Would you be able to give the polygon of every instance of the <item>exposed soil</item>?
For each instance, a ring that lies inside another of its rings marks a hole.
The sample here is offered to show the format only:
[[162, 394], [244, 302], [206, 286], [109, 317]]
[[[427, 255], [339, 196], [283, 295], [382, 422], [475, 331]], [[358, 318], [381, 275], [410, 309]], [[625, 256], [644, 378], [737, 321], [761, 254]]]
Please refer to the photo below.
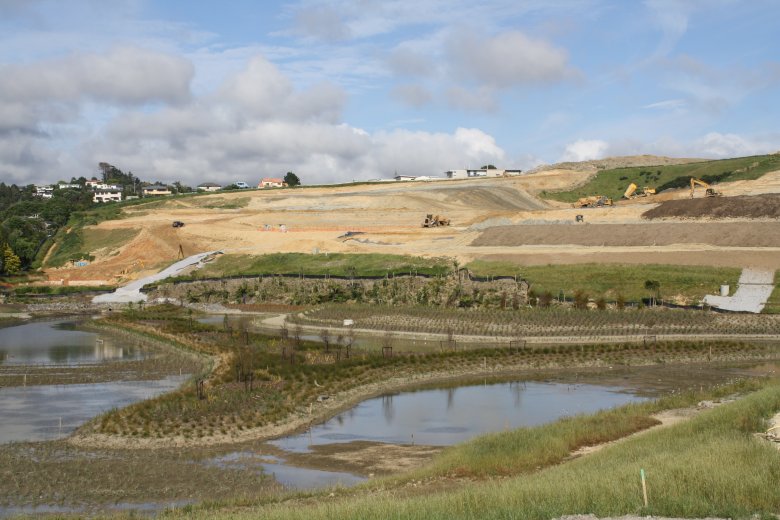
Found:
[[723, 247], [780, 247], [780, 222], [754, 222], [749, 225], [734, 222], [718, 223], [685, 223], [612, 224], [588, 224], [581, 226], [521, 225], [496, 227], [485, 230], [471, 245], [476, 246], [509, 246], [514, 247], [534, 245], [566, 244], [586, 246], [665, 246], [677, 244], [704, 244]]
[[386, 475], [403, 472], [418, 468], [431, 460], [433, 456], [439, 453], [443, 448], [436, 446], [405, 445], [389, 444], [367, 441], [355, 441], [353, 442], [311, 446], [311, 453], [284, 453], [287, 463], [310, 468], [352, 473], [367, 476], [375, 476]]
[[776, 219], [780, 218], [780, 193], [772, 193], [753, 196], [713, 197], [690, 199], [672, 200], [663, 202], [658, 206], [643, 213], [643, 218], [650, 219], [673, 218], [712, 218], [716, 219], [733, 218], [748, 218], [755, 219], [772, 218]]

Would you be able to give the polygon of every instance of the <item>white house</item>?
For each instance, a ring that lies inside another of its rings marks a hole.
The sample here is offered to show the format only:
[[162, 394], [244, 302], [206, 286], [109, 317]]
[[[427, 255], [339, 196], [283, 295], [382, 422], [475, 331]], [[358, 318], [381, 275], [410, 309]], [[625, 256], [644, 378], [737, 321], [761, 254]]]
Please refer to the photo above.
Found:
[[50, 185], [35, 185], [35, 191], [34, 195], [41, 198], [48, 199], [52, 198], [53, 195], [54, 187]]
[[59, 189], [80, 189], [83, 187], [79, 184], [65, 183], [61, 183], [57, 185], [58, 190]]
[[117, 202], [122, 200], [122, 190], [118, 188], [114, 189], [95, 189], [93, 196], [93, 202], [97, 203], [110, 202]]
[[84, 183], [87, 188], [94, 189], [99, 185], [103, 183], [96, 178], [94, 177]]
[[447, 178], [454, 179], [476, 178], [483, 177], [503, 177], [520, 175], [523, 170], [509, 170], [494, 168], [489, 168], [485, 169], [479, 168], [481, 169], [466, 169], [450, 170], [446, 172]]
[[213, 192], [222, 189], [222, 186], [218, 184], [214, 183], [207, 182], [198, 185], [196, 190], [200, 191]]
[[395, 181], [404, 182], [413, 181], [417, 178], [415, 176], [405, 175], [395, 175], [394, 179]]
[[173, 194], [167, 186], [157, 184], [159, 185], [154, 185], [146, 186], [142, 188], [142, 192], [144, 197], [151, 196], [165, 196]]
[[258, 185], [258, 188], [277, 188], [286, 187], [288, 183], [285, 183], [283, 179], [279, 178], [263, 178]]

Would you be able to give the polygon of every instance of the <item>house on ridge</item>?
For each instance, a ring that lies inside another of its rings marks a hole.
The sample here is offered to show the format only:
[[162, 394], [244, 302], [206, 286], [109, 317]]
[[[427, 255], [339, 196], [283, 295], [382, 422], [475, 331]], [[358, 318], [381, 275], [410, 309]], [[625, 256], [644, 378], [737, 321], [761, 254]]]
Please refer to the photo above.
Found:
[[289, 186], [284, 180], [280, 178], [263, 178], [258, 185], [258, 188], [280, 188]]

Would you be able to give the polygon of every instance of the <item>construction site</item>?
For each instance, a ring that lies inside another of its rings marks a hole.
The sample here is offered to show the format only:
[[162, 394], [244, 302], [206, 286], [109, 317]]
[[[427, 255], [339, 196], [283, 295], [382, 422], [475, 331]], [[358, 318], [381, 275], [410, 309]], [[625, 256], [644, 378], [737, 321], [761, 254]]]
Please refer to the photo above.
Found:
[[757, 179], [718, 183], [716, 196], [707, 196], [706, 188], [697, 184], [652, 194], [645, 188], [605, 204], [566, 203], [550, 199], [547, 194], [571, 190], [588, 182], [599, 170], [578, 166], [544, 170], [517, 177], [426, 183], [369, 184], [262, 191], [246, 191], [164, 199], [123, 208], [122, 218], [83, 228], [85, 246], [92, 261], [58, 267], [43, 265], [50, 284], [119, 285], [158, 271], [179, 258], [216, 249], [228, 254], [307, 253], [388, 253], [427, 257], [446, 257], [464, 263], [477, 259], [498, 259], [522, 265], [570, 264], [584, 263], [653, 264], [780, 268], [780, 232], [778, 194], [780, 187], [780, 171], [769, 172]]

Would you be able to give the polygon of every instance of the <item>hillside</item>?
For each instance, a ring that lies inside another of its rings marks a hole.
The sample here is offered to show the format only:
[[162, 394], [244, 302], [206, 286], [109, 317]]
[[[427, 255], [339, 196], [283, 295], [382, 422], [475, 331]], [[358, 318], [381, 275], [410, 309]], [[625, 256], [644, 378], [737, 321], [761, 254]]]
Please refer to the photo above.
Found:
[[690, 162], [683, 164], [674, 164], [646, 166], [616, 167], [601, 170], [585, 183], [574, 189], [545, 194], [547, 198], [564, 202], [575, 202], [578, 198], [598, 194], [616, 199], [620, 198], [630, 183], [634, 183], [641, 187], [646, 186], [653, 187], [659, 192], [672, 189], [685, 188], [688, 184], [691, 177], [701, 179], [711, 184], [743, 180], [754, 180], [769, 172], [780, 169], [780, 155], [767, 155], [710, 161]]
[[[757, 241], [747, 212], [735, 223], [731, 239], [722, 241], [716, 228], [705, 233], [663, 222], [652, 234], [645, 233], [643, 214], [667, 199], [687, 206], [688, 189], [670, 190], [658, 196], [619, 202], [613, 208], [574, 209], [568, 202], [583, 193], [602, 192], [618, 198], [631, 179], [642, 185], [659, 185], [687, 181], [692, 174], [698, 177], [720, 176], [724, 202], [734, 195], [749, 196], [780, 192], [780, 156], [763, 156], [663, 166], [624, 168], [600, 171], [582, 188], [583, 171], [559, 169], [542, 171], [518, 177], [417, 183], [391, 183], [275, 190], [246, 190], [205, 195], [181, 196], [115, 207], [113, 220], [85, 220], [59, 238], [59, 243], [49, 254], [44, 269], [52, 284], [117, 285], [158, 270], [184, 255], [219, 249], [230, 255], [256, 255], [272, 253], [367, 253], [449, 258], [464, 264], [476, 259], [499, 260], [524, 265], [590, 263], [666, 264], [741, 267], [748, 263], [780, 268], [780, 244], [776, 241], [778, 223], [766, 223], [771, 228]], [[421, 226], [426, 214], [438, 214], [451, 218], [452, 226], [427, 230]], [[497, 226], [518, 227], [500, 232], [487, 242], [477, 240], [483, 232]], [[610, 235], [613, 224], [628, 225], [627, 232]], [[76, 257], [89, 260], [78, 266], [66, 261]], [[575, 228], [575, 215], [583, 214], [585, 223]], [[184, 228], [172, 228], [173, 220], [183, 221]], [[750, 198], [738, 204], [753, 207]], [[544, 200], [545, 195], [559, 200]]]

